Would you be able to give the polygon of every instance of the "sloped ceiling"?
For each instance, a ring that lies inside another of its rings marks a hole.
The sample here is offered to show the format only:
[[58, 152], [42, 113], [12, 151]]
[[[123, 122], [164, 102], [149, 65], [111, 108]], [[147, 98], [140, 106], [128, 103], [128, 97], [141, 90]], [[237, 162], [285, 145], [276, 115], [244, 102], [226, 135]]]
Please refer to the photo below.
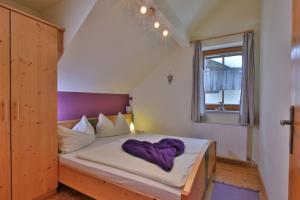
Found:
[[[135, 0], [45, 0], [14, 0], [24, 5], [35, 10], [43, 17], [55, 23], [62, 25], [68, 29], [65, 35], [65, 39], [66, 43], [64, 55], [60, 59], [58, 71], [58, 85], [60, 91], [102, 92], [105, 93], [128, 93], [148, 75], [162, 58], [168, 56], [170, 51], [178, 47], [178, 40], [177, 43], [171, 38], [177, 34], [179, 38], [183, 38], [188, 45], [191, 36], [196, 26], [198, 28], [207, 17], [213, 14], [214, 10], [221, 0], [148, 0], [147, 2], [153, 3], [159, 11], [165, 16], [166, 22], [171, 24], [175, 29], [167, 39], [162, 39], [161, 33], [153, 29], [152, 25], [146, 18], [141, 16], [138, 10], [132, 8], [124, 3], [124, 1], [130, 2]], [[91, 2], [81, 17], [76, 18], [78, 12], [83, 13], [79, 8], [83, 2]], [[76, 20], [81, 22], [76, 23]]]
[[[164, 22], [162, 23], [168, 24], [168, 28], [171, 33], [171, 36], [177, 41], [179, 45], [184, 46], [188, 46], [190, 37], [193, 33], [199, 26], [214, 10], [221, 1], [222, 0], [156, 0], [118, 0], [121, 2], [143, 2], [149, 6], [153, 6], [150, 4], [154, 4], [158, 11], [162, 13]], [[11, 1], [27, 7], [37, 12], [38, 13], [42, 13], [46, 10], [50, 8], [59, 4], [66, 4], [66, 2], [70, 0], [0, 0], [0, 1]], [[83, 5], [86, 1], [89, 5], [89, 1], [81, 0], [73, 0], [73, 5], [79, 4]], [[98, 0], [101, 1], [106, 1], [104, 0]]]
[[217, 7], [222, 1], [223, 0], [162, 0], [153, 0], [155, 3], [164, 14], [170, 18], [170, 20], [175, 19], [177, 22], [176, 26], [182, 26], [182, 29], [184, 29], [188, 35], [191, 35], [195, 28], [197, 28], [208, 16], [212, 14]]
[[221, 2], [214, 10], [213, 14], [207, 18], [195, 28], [190, 37], [193, 40], [201, 38], [207, 38], [207, 37], [224, 35], [249, 30], [258, 30], [260, 25], [260, 16], [261, 16], [260, 12], [261, 0], [227, 0]]
[[163, 40], [160, 35], [156, 31], [152, 31], [152, 28], [145, 26], [143, 19], [138, 16], [135, 10], [132, 10], [118, 0], [103, 0], [98, 1], [70, 44], [67, 48], [59, 63], [58, 77], [59, 83], [59, 90], [64, 91], [82, 91], [112, 93], [127, 93], [145, 77], [153, 68], [160, 59], [168, 53], [169, 49], [174, 48], [176, 45], [172, 39]]
[[[87, 18], [66, 50], [59, 63], [59, 90], [64, 91], [79, 91], [92, 92], [115, 93], [128, 93], [148, 75], [162, 58], [168, 56], [170, 51], [178, 46], [171, 37], [164, 39], [161, 38], [160, 32], [153, 30], [152, 23], [148, 24], [148, 21], [140, 15], [138, 10], [131, 9], [119, 0], [98, 0]], [[198, 27], [198, 21], [204, 20], [217, 5], [220, 0], [186, 0], [184, 7], [181, 1], [177, 0], [162, 1], [160, 0], [153, 0], [154, 4], [159, 8], [170, 22], [177, 27], [187, 32], [194, 26]]]
[[41, 12], [41, 16], [47, 20], [53, 22], [53, 23], [65, 28], [64, 37], [64, 45], [65, 49], [67, 49], [72, 40], [75, 36], [91, 11], [97, 1], [98, 0], [64, 0], [56, 3], [48, 7]]

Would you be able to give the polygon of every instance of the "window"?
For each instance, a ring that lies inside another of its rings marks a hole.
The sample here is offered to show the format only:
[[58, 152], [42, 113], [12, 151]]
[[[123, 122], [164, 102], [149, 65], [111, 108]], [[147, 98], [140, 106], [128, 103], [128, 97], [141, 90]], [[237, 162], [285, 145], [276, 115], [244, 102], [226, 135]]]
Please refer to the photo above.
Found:
[[220, 49], [208, 51], [204, 51], [204, 80], [205, 102], [207, 110], [226, 110], [235, 111], [239, 110], [240, 104], [241, 87], [242, 79], [242, 47], [234, 47], [232, 48]]

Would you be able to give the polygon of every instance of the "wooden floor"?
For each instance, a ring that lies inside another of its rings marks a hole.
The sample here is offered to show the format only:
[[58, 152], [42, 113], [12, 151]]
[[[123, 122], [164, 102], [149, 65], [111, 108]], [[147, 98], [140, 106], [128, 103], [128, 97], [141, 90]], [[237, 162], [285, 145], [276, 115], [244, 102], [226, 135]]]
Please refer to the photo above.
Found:
[[[263, 200], [267, 200], [267, 198], [262, 184], [260, 180], [258, 171], [257, 167], [241, 166], [242, 165], [223, 163], [224, 162], [219, 162], [218, 161], [217, 166], [216, 174], [214, 178], [215, 181], [232, 185], [257, 191], [259, 191], [260, 199]], [[210, 199], [212, 192], [212, 184], [211, 184], [206, 195], [205, 200], [210, 200], [211, 198]]]
[[[241, 187], [255, 190], [260, 191], [261, 200], [267, 200], [261, 183], [259, 177], [258, 171], [256, 167], [248, 167], [234, 164], [230, 164], [221, 162], [217, 162], [217, 167], [216, 174], [214, 178], [215, 181], [222, 182], [233, 185]], [[92, 199], [71, 189], [64, 186], [60, 186], [57, 194], [47, 200], [92, 200]], [[211, 194], [212, 194], [213, 184], [211, 184], [206, 195], [205, 200], [210, 200]]]

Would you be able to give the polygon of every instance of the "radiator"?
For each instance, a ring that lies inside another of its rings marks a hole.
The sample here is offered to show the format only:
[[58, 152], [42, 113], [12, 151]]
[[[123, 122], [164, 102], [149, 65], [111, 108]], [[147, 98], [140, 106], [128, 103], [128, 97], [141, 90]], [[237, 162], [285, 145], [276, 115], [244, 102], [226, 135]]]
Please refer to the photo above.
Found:
[[247, 151], [248, 147], [247, 143], [248, 135], [248, 131], [247, 127], [241, 126], [230, 125], [210, 124], [201, 124], [201, 128], [199, 128], [197, 132], [198, 132], [199, 136], [202, 138], [213, 140], [217, 142], [217, 156], [222, 157], [238, 160], [246, 161], [247, 159]]

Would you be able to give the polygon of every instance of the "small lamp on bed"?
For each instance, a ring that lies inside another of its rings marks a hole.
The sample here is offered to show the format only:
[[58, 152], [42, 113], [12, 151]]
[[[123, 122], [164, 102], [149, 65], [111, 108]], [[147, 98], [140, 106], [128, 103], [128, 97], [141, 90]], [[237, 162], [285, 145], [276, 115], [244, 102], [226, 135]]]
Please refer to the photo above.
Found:
[[130, 129], [131, 133], [135, 133], [135, 127], [133, 123], [131, 121], [130, 125]]

